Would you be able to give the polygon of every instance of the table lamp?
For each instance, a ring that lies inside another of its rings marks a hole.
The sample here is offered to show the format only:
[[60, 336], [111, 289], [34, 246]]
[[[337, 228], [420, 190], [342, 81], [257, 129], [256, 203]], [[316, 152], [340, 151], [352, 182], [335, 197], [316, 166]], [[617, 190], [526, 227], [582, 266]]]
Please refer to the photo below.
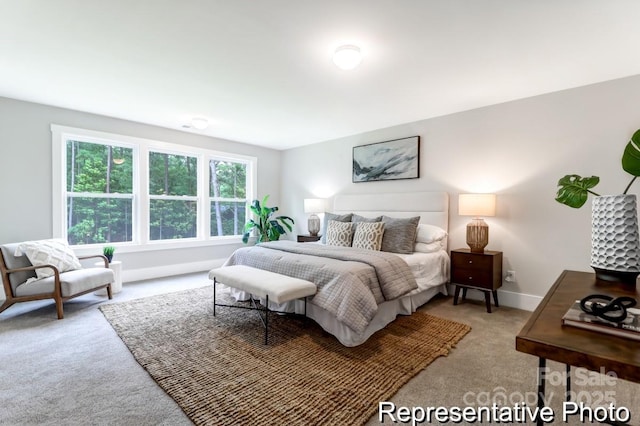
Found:
[[304, 199], [304, 213], [310, 213], [308, 220], [308, 229], [309, 235], [313, 236], [317, 236], [320, 229], [320, 219], [317, 215], [317, 213], [322, 213], [325, 208], [325, 203], [324, 199], [310, 198], [312, 199]]
[[496, 204], [496, 198], [495, 194], [459, 194], [458, 207], [458, 214], [462, 216], [474, 216], [473, 220], [467, 225], [466, 236], [466, 241], [470, 248], [470, 251], [476, 253], [483, 253], [488, 243], [488, 238], [489, 228], [486, 222], [482, 218], [482, 216], [495, 216]]

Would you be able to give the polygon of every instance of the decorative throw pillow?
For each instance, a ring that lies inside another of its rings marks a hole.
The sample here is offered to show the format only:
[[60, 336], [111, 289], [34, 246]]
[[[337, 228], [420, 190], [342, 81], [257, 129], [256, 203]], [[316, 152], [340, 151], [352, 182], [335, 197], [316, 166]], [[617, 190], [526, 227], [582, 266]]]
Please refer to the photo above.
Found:
[[[73, 251], [69, 246], [66, 240], [60, 239], [49, 239], [51, 240], [29, 241], [20, 243], [15, 253], [15, 256], [26, 255], [33, 266], [50, 265], [55, 266], [59, 272], [63, 272], [82, 268], [79, 260]], [[41, 268], [36, 270], [37, 279], [45, 278], [54, 275], [52, 268]]]
[[447, 237], [447, 232], [441, 228], [433, 225], [425, 224], [419, 224], [417, 228], [416, 243], [430, 243], [442, 240]]
[[358, 229], [358, 224], [365, 222], [363, 223], [379, 222], [382, 220], [382, 216], [374, 217], [369, 217], [361, 216], [358, 214], [354, 213], [352, 217], [351, 218], [351, 222], [355, 223], [356, 224], [353, 229], [353, 233], [354, 232]]
[[414, 244], [416, 240], [416, 231], [420, 217], [404, 218], [392, 218], [387, 216], [382, 216], [382, 222], [385, 223], [385, 228], [381, 250], [389, 252], [405, 254], [411, 254], [414, 248]]
[[324, 231], [320, 241], [324, 244], [326, 244], [326, 236], [328, 228], [328, 223], [332, 220], [340, 222], [351, 222], [352, 217], [351, 213], [343, 215], [339, 215], [331, 213], [325, 212], [323, 222], [323, 229]]
[[349, 222], [341, 222], [333, 220], [329, 220], [326, 235], [326, 244], [333, 246], [342, 246], [349, 247], [352, 245], [353, 231], [353, 223]]
[[356, 248], [379, 251], [381, 248], [385, 224], [382, 222], [359, 222], [357, 225], [353, 239], [352, 247]]

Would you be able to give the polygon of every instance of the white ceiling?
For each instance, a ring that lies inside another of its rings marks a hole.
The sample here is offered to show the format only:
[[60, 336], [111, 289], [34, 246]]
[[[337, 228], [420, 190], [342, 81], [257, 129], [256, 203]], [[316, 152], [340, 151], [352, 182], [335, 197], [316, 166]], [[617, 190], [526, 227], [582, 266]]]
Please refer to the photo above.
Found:
[[[640, 73], [640, 0], [145, 0], [0, 0], [0, 96], [53, 105], [182, 130], [193, 115], [208, 117], [212, 126], [196, 133], [280, 149], [294, 147], [432, 117]], [[365, 55], [362, 65], [354, 71], [343, 71], [334, 66], [330, 57], [335, 47], [343, 43], [358, 44]]]

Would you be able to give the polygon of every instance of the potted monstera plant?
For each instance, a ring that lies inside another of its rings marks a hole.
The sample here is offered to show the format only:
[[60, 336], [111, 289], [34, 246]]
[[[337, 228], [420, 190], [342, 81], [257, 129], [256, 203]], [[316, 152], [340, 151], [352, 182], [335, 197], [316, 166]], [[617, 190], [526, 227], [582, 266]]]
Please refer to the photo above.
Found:
[[244, 232], [242, 239], [243, 243], [248, 243], [251, 233], [255, 230], [257, 234], [257, 243], [263, 242], [279, 240], [280, 236], [293, 229], [294, 220], [290, 217], [286, 216], [272, 216], [280, 209], [277, 207], [267, 207], [267, 202], [270, 195], [266, 195], [261, 201], [255, 199], [249, 207], [255, 218], [249, 220], [245, 225]]
[[637, 277], [640, 273], [640, 238], [638, 234], [637, 201], [635, 194], [628, 194], [629, 189], [640, 174], [640, 129], [634, 133], [624, 149], [621, 162], [623, 169], [633, 177], [622, 193], [617, 195], [601, 195], [592, 190], [601, 180], [596, 176], [584, 177], [574, 174], [564, 176], [558, 182], [559, 187], [555, 200], [561, 203], [574, 208], [580, 208], [585, 204], [590, 194], [594, 196], [592, 206], [592, 236], [591, 265], [599, 279], [635, 284]]

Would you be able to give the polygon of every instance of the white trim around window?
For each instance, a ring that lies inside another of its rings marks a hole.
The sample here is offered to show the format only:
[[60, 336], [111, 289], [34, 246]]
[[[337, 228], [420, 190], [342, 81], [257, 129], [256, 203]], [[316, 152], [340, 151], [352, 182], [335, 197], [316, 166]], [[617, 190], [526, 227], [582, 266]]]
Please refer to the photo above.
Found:
[[[253, 157], [135, 137], [52, 124], [52, 203], [53, 238], [67, 238], [67, 193], [66, 170], [66, 141], [72, 140], [109, 145], [121, 146], [133, 149], [133, 160], [135, 164], [133, 176], [133, 242], [108, 243], [117, 247], [119, 252], [132, 252], [205, 246], [224, 244], [236, 244], [241, 242], [241, 236], [210, 236], [210, 217], [211, 213], [209, 191], [209, 160], [215, 159], [247, 164], [246, 176], [247, 186], [246, 193], [248, 203], [254, 198], [257, 185], [257, 158]], [[197, 233], [196, 238], [186, 238], [175, 240], [149, 240], [149, 189], [149, 151], [192, 156], [198, 159], [197, 183], [198, 193], [197, 197], [169, 197], [179, 199], [196, 199], [198, 204]], [[76, 252], [96, 252], [96, 245], [101, 247], [105, 244], [75, 245]], [[101, 194], [90, 194], [94, 197], [106, 196]], [[111, 194], [115, 199], [118, 194]]]

